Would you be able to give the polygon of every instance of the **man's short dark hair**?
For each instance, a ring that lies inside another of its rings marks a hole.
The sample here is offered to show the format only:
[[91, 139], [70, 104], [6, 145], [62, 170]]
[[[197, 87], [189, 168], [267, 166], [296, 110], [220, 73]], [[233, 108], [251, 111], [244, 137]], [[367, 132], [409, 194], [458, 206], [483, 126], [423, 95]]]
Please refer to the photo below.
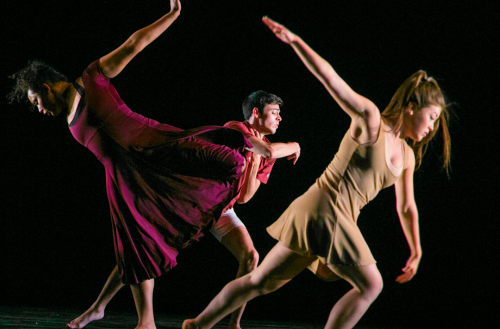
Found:
[[270, 94], [264, 91], [260, 90], [251, 93], [244, 101], [242, 106], [244, 118], [247, 120], [252, 116], [253, 109], [257, 108], [260, 114], [262, 114], [264, 107], [268, 104], [276, 104], [280, 106], [280, 109], [283, 104], [283, 102], [281, 98], [273, 94]]

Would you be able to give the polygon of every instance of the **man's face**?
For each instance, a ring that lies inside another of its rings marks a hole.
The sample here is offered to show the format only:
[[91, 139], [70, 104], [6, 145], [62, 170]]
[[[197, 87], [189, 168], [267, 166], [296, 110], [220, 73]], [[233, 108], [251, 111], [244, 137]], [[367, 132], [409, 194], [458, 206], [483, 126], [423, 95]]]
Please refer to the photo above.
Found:
[[280, 108], [278, 104], [273, 103], [265, 105], [261, 115], [259, 112], [259, 119], [258, 117], [259, 126], [261, 130], [260, 133], [264, 135], [275, 134], [282, 119], [280, 115]]

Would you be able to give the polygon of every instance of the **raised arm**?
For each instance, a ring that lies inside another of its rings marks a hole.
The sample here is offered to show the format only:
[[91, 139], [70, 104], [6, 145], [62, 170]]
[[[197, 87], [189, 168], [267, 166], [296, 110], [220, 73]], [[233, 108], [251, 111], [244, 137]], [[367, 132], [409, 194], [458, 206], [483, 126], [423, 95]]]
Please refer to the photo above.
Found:
[[404, 233], [410, 249], [410, 256], [402, 270], [404, 273], [398, 276], [396, 282], [403, 283], [411, 280], [417, 271], [422, 254], [419, 235], [419, 228], [418, 213], [413, 190], [413, 174], [415, 166], [415, 161], [414, 156], [411, 156], [408, 164], [401, 176], [397, 181], [395, 185], [397, 204], [397, 210]]
[[298, 56], [309, 70], [324, 86], [338, 104], [352, 119], [351, 131], [354, 138], [359, 140], [361, 143], [372, 140], [377, 137], [372, 134], [377, 134], [380, 123], [380, 112], [373, 102], [353, 91], [347, 84], [335, 71], [330, 64], [321, 57], [312, 49], [299, 37], [280, 24], [265, 16], [262, 20], [277, 37], [284, 42], [291, 45]]
[[180, 0], [170, 0], [170, 12], [162, 17], [152, 24], [135, 32], [119, 47], [110, 53], [104, 56], [100, 60], [100, 66], [105, 76], [109, 78], [116, 77], [135, 56], [165, 31], [176, 19], [180, 14], [181, 7]]

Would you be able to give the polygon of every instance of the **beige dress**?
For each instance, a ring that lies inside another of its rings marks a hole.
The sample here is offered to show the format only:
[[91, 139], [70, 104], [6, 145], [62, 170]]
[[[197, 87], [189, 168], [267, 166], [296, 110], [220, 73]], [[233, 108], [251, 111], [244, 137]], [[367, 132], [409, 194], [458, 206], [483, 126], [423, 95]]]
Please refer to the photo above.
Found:
[[[296, 199], [280, 217], [277, 221], [267, 228], [269, 234], [290, 249], [302, 255], [319, 257], [308, 269], [324, 280], [335, 280], [339, 278], [335, 273], [335, 268], [341, 266], [362, 266], [376, 263], [356, 223], [361, 209], [378, 194], [380, 190], [394, 184], [400, 174], [386, 159], [386, 143], [385, 139], [387, 127], [382, 121], [378, 139], [371, 145], [359, 145], [352, 139], [349, 130], [345, 135], [334, 158], [324, 172], [304, 194]], [[412, 153], [407, 144], [403, 143], [404, 168], [407, 162], [407, 157]]]

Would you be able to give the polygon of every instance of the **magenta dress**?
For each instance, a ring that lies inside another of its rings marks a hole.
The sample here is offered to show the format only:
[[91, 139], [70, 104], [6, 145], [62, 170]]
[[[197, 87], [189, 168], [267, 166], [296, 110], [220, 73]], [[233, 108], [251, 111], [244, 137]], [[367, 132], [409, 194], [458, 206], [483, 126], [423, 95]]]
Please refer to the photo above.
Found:
[[121, 99], [109, 80], [100, 72], [99, 61], [94, 61], [82, 74], [84, 89], [73, 83], [82, 97], [74, 119], [70, 124], [70, 130], [75, 139], [90, 150], [105, 167], [107, 193], [110, 206], [115, 252], [123, 283], [131, 284], [154, 278], [176, 266], [176, 257], [180, 250], [201, 237], [203, 233], [221, 214], [223, 209], [238, 193], [237, 180], [240, 176], [244, 159], [241, 154], [246, 146], [252, 147], [247, 139], [237, 131], [215, 126], [210, 126], [189, 130], [184, 130], [152, 120], [131, 111]]

